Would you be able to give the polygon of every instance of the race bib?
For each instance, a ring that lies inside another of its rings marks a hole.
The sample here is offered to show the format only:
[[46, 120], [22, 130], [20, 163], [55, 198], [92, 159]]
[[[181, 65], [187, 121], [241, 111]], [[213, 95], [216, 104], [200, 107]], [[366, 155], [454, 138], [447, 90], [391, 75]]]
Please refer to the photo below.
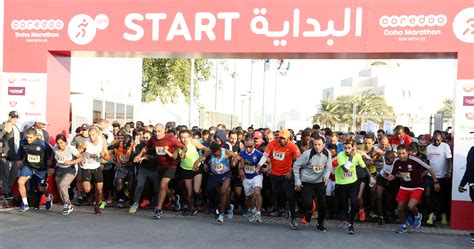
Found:
[[224, 164], [214, 164], [214, 170], [218, 173], [223, 171], [224, 169]]
[[164, 152], [164, 147], [155, 146], [157, 147], [155, 147], [156, 151], [156, 154], [159, 155], [166, 155], [165, 150]]
[[247, 174], [251, 174], [255, 173], [256, 169], [257, 168], [253, 165], [245, 165], [244, 168], [244, 172]]
[[40, 161], [40, 156], [38, 155], [34, 155], [28, 154], [27, 157], [28, 162], [33, 163], [39, 163]]
[[343, 172], [342, 175], [342, 179], [348, 179], [352, 178], [353, 175], [351, 171], [347, 171], [349, 172]]
[[324, 168], [324, 164], [318, 163], [320, 164], [316, 163], [312, 165], [312, 166], [314, 173], [318, 173], [322, 172]]
[[344, 168], [347, 170], [351, 170], [350, 169], [352, 166], [352, 162], [348, 161], [344, 164]]
[[411, 176], [409, 172], [400, 172], [400, 174], [404, 182], [405, 181], [407, 182], [411, 181]]
[[62, 155], [56, 155], [55, 158], [57, 162], [57, 163], [62, 164], [64, 164], [65, 160], [64, 156]]
[[283, 161], [285, 157], [285, 153], [283, 152], [274, 151], [273, 153], [273, 157], [274, 159], [279, 161]]
[[94, 161], [99, 162], [99, 157], [98, 155], [94, 155], [88, 154], [86, 158], [89, 160], [90, 160]]
[[119, 158], [121, 162], [128, 162], [130, 157], [125, 155], [120, 155], [120, 156]]

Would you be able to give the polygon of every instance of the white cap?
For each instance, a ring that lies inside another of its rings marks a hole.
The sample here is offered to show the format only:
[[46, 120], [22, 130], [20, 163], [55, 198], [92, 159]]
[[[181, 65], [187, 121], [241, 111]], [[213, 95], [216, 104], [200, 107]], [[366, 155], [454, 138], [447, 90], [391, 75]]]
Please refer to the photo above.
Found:
[[45, 120], [47, 119], [43, 117], [39, 117], [34, 121], [37, 123], [41, 123], [46, 125], [50, 124]]

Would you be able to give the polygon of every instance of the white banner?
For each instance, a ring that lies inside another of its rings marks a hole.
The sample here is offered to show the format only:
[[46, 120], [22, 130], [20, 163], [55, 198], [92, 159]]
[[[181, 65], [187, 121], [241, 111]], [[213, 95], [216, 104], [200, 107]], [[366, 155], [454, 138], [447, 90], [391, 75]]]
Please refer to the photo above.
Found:
[[2, 80], [2, 84], [0, 94], [1, 98], [0, 109], [0, 114], [3, 120], [8, 117], [8, 113], [13, 110], [17, 111], [19, 114], [20, 125], [27, 122], [34, 121], [39, 118], [43, 118], [46, 119], [47, 84], [47, 74], [33, 73], [3, 73]]
[[458, 187], [466, 169], [466, 156], [471, 147], [474, 146], [474, 80], [458, 80], [456, 84], [456, 90], [454, 106], [455, 117], [454, 122], [454, 148], [453, 177], [452, 200], [465, 201], [470, 201], [469, 192], [459, 193], [458, 191]]

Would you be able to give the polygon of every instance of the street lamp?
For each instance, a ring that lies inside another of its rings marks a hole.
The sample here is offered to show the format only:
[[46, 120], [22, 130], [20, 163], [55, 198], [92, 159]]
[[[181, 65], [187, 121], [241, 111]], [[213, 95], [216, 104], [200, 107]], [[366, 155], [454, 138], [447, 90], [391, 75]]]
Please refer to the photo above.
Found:
[[[242, 100], [241, 110], [241, 114], [242, 124], [241, 124], [243, 127], [244, 111], [244, 104], [245, 98], [251, 96], [249, 95], [248, 95], [244, 93], [245, 94], [242, 94], [240, 95]], [[249, 93], [251, 93], [250, 91]], [[250, 103], [249, 104], [250, 106]], [[250, 114], [249, 115], [250, 117]]]

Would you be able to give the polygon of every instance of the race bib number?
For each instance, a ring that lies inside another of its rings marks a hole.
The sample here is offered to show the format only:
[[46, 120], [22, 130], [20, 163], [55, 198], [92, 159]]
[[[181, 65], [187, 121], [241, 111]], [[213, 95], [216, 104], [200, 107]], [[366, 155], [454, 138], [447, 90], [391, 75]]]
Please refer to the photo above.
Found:
[[348, 179], [352, 178], [353, 175], [351, 171], [347, 172], [343, 172], [342, 175], [342, 179]]
[[28, 162], [33, 163], [39, 163], [40, 161], [40, 156], [38, 155], [34, 155], [28, 154], [27, 157]]
[[245, 165], [244, 168], [244, 172], [247, 174], [251, 174], [255, 173], [256, 169], [257, 168], [253, 165]]
[[274, 151], [273, 153], [273, 157], [274, 159], [279, 161], [283, 161], [285, 157], [285, 153], [283, 152]]
[[400, 174], [402, 179], [407, 182], [411, 181], [411, 176], [409, 172], [401, 172]]
[[86, 158], [89, 160], [96, 161], [94, 162], [99, 162], [99, 156], [94, 154], [95, 155], [88, 154]]
[[349, 161], [345, 163], [344, 166], [345, 169], [348, 170], [352, 167], [352, 162]]
[[166, 155], [164, 148], [165, 147], [161, 147], [157, 146], [155, 147], [156, 151], [156, 154], [159, 155]]
[[318, 173], [322, 172], [324, 168], [324, 164], [318, 163], [313, 164], [312, 166], [314, 173]]
[[65, 160], [64, 156], [60, 155], [56, 155], [55, 158], [57, 162], [58, 163], [60, 164], [64, 164]]
[[128, 162], [130, 158], [129, 156], [124, 155], [120, 155], [120, 157], [119, 158], [121, 162]]
[[214, 164], [214, 170], [218, 173], [223, 171], [224, 169], [224, 164]]

